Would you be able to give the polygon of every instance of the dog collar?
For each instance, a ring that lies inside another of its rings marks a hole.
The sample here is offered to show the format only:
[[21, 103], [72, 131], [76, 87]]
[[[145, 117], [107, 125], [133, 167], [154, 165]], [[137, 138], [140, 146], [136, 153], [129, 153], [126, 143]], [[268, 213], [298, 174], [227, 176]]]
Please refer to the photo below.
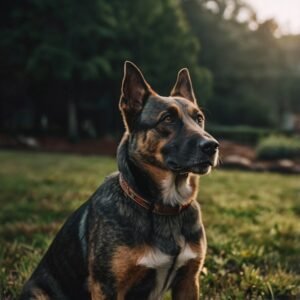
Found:
[[189, 207], [193, 200], [192, 197], [189, 202], [183, 205], [179, 205], [174, 207], [172, 206], [168, 206], [160, 204], [154, 204], [148, 201], [139, 195], [132, 189], [124, 178], [120, 172], [119, 178], [119, 182], [122, 189], [127, 196], [140, 206], [156, 214], [161, 215], [177, 215], [181, 213], [181, 212]]

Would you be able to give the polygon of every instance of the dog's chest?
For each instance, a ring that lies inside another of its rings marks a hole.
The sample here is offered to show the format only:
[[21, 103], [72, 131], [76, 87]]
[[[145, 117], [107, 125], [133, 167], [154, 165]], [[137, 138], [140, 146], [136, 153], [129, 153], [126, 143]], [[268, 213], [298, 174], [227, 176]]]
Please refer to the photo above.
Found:
[[197, 257], [198, 253], [194, 252], [189, 245], [190, 244], [185, 244], [181, 249], [180, 253], [176, 256], [172, 256], [164, 253], [157, 248], [154, 248], [148, 251], [142, 256], [138, 260], [137, 265], [143, 266], [151, 269], [155, 269], [156, 273], [155, 285], [152, 290], [148, 300], [159, 300], [163, 295], [170, 285], [174, 278], [178, 269], [186, 264], [189, 260]]

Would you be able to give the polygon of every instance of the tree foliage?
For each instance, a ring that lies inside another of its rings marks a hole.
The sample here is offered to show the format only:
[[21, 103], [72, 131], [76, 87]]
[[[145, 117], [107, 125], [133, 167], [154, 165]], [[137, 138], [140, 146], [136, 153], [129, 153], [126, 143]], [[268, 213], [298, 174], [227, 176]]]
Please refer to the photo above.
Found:
[[211, 79], [210, 72], [198, 66], [197, 61], [199, 46], [197, 39], [192, 36], [178, 4], [176, 0], [147, 0], [143, 1], [97, 0], [78, 1], [62, 0], [31, 0], [18, 3], [10, 3], [6, 9], [1, 32], [2, 65], [9, 73], [8, 81], [24, 86], [22, 90], [16, 90], [14, 85], [3, 91], [6, 102], [9, 94], [21, 99], [27, 93], [37, 107], [41, 106], [37, 116], [50, 113], [45, 108], [54, 105], [58, 112], [52, 116], [59, 115], [63, 120], [69, 100], [76, 104], [79, 110], [99, 109], [98, 114], [114, 114], [114, 109], [110, 109], [111, 104], [117, 107], [123, 63], [126, 59], [133, 60], [142, 68], [153, 87], [164, 93], [169, 93], [177, 72], [181, 68], [186, 66], [190, 68], [199, 94], [205, 96], [210, 93]]
[[[208, 104], [208, 109], [214, 113], [213, 117], [221, 123], [230, 124], [242, 124], [266, 126], [276, 123], [278, 112], [278, 108], [282, 91], [282, 82], [284, 63], [280, 46], [274, 35], [278, 25], [272, 20], [268, 20], [261, 24], [257, 23], [254, 12], [240, 0], [233, 1], [229, 0], [204, 1], [191, 0], [182, 2], [182, 7], [190, 23], [195, 35], [202, 42], [203, 48], [198, 61], [211, 70], [214, 76], [214, 95]], [[247, 12], [248, 18], [242, 22], [238, 20], [242, 11]], [[256, 30], [249, 29], [253, 24], [257, 26]]]
[[75, 133], [86, 120], [91, 121], [99, 134], [120, 131], [120, 120], [117, 111], [123, 62], [128, 59], [134, 61], [144, 72], [147, 79], [159, 93], [167, 96], [175, 80], [177, 71], [183, 67], [189, 67], [200, 105], [209, 110], [209, 117], [217, 123], [226, 124], [243, 124], [261, 126], [272, 126], [279, 121], [283, 110], [296, 108], [299, 95], [299, 61], [299, 37], [274, 38], [278, 27], [272, 19], [260, 24], [256, 19], [255, 12], [242, 0], [123, 0], [88, 0], [83, 2], [78, 0], [28, 0], [2, 3], [1, 15], [0, 50], [1, 77], [0, 90], [0, 124], [2, 128], [24, 127], [25, 121], [19, 122], [25, 111], [29, 111], [35, 130], [41, 128], [41, 120], [46, 117], [48, 121], [48, 129], [63, 128], [76, 124]]

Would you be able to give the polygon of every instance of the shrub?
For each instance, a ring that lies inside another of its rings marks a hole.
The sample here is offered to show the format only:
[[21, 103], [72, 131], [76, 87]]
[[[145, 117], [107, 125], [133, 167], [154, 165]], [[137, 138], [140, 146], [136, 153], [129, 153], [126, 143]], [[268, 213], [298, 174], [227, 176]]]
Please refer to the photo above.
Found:
[[218, 139], [226, 139], [246, 144], [255, 144], [262, 138], [268, 135], [270, 135], [271, 131], [270, 129], [259, 128], [247, 126], [225, 126], [215, 125], [211, 125], [207, 127], [208, 132]]
[[272, 135], [268, 137], [261, 140], [258, 145], [256, 151], [257, 157], [261, 159], [265, 159], [269, 160], [274, 159], [300, 159], [300, 139], [295, 137], [289, 137]]

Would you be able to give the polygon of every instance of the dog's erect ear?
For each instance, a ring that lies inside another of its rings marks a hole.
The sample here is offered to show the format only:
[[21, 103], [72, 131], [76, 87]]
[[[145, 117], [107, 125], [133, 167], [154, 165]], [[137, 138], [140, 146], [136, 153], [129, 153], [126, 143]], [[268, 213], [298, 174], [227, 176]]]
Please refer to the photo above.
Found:
[[119, 106], [122, 112], [125, 124], [129, 130], [131, 130], [135, 120], [139, 114], [142, 110], [147, 99], [152, 92], [151, 88], [144, 78], [141, 72], [136, 65], [129, 61], [126, 61], [124, 65], [124, 74], [121, 91], [121, 96]]
[[196, 99], [194, 93], [191, 80], [188, 69], [184, 68], [179, 71], [177, 76], [177, 80], [171, 92], [171, 96], [178, 96], [183, 97], [193, 102], [194, 103], [196, 103]]

